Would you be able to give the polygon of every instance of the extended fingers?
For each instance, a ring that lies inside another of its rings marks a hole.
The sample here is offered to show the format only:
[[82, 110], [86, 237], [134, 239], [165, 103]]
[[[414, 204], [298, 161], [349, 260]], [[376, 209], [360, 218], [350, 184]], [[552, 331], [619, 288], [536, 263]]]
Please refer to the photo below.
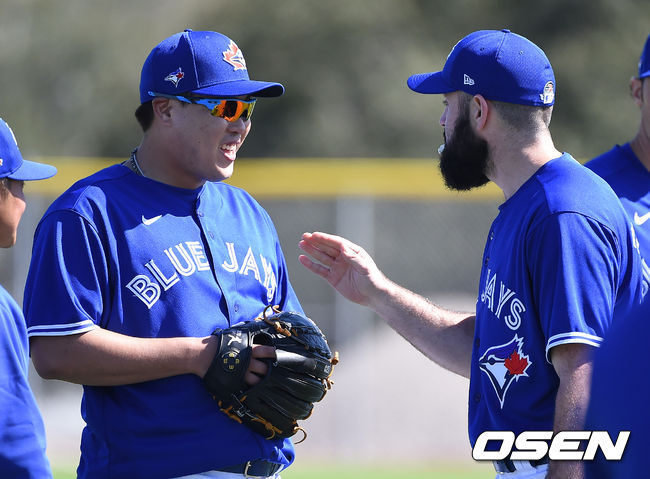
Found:
[[301, 243], [308, 245], [332, 257], [337, 257], [346, 241], [342, 238], [332, 235], [317, 232], [315, 233], [303, 233]]
[[299, 255], [298, 259], [301, 264], [311, 271], [325, 278], [327, 278], [330, 272], [329, 268], [322, 265], [314, 262], [308, 257], [304, 255]]
[[317, 261], [327, 266], [331, 266], [340, 253], [340, 251], [333, 248], [317, 244], [308, 240], [303, 240], [299, 242], [299, 247]]

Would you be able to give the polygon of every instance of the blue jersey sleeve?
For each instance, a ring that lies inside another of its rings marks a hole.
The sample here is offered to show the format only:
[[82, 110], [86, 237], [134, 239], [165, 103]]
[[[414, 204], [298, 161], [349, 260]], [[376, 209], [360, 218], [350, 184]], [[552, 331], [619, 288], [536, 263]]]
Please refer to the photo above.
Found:
[[621, 263], [619, 244], [615, 235], [610, 229], [584, 215], [573, 213], [560, 213], [548, 217], [532, 231], [528, 240], [529, 248], [527, 257], [530, 267], [531, 283], [540, 286], [534, 293], [539, 310], [540, 324], [546, 340], [546, 357], [549, 362], [549, 350], [558, 345], [569, 343], [581, 343], [597, 347], [601, 344], [604, 335], [612, 320]]
[[77, 213], [67, 210], [53, 212], [44, 218], [36, 231], [31, 262], [24, 295], [24, 308], [29, 336], [52, 336], [78, 334], [96, 328], [101, 324], [104, 299], [108, 294], [108, 270], [104, 251], [96, 231], [88, 221]]

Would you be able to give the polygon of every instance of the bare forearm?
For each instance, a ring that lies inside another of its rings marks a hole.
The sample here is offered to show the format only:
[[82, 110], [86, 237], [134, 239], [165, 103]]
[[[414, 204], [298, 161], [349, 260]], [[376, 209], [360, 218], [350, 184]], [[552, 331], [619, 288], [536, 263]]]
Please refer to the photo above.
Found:
[[216, 343], [212, 344], [212, 338], [136, 338], [101, 329], [96, 329], [79, 335], [52, 337], [34, 337], [31, 341], [32, 358], [37, 372], [44, 378], [61, 380], [85, 385], [104, 386], [129, 384], [163, 378], [181, 374], [192, 374], [203, 375], [207, 369], [216, 349]]
[[394, 329], [427, 357], [441, 366], [469, 379], [475, 320], [474, 314], [450, 311], [433, 304], [425, 298], [386, 279], [385, 283], [379, 285], [379, 290], [368, 306], [379, 315]]
[[389, 325], [429, 358], [445, 368], [465, 377], [469, 377], [475, 320], [475, 315], [471, 313], [458, 313], [438, 307], [422, 297], [392, 282], [378, 269], [370, 255], [361, 247], [342, 237], [319, 232], [303, 234], [299, 247], [308, 254], [298, 257], [301, 264], [326, 280], [340, 293], [351, 301], [370, 308], [387, 321]]
[[[560, 379], [560, 384], [557, 392], [554, 421], [554, 432], [577, 430], [583, 429], [589, 398], [589, 394], [591, 379], [592, 364], [591, 359], [592, 347], [578, 344], [558, 346], [552, 350], [552, 360]], [[574, 479], [580, 479], [584, 478], [583, 464], [579, 461], [551, 461], [547, 479], [556, 479], [570, 477]]]

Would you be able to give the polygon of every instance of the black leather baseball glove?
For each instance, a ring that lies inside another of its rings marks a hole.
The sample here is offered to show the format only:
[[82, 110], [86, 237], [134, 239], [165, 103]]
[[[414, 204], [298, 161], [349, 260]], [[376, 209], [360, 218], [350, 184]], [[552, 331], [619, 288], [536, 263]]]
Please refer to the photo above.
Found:
[[[269, 306], [259, 318], [224, 329], [214, 331], [220, 338], [219, 348], [203, 380], [205, 387], [218, 403], [221, 410], [234, 420], [244, 424], [267, 438], [290, 437], [300, 430], [304, 431], [296, 422], [310, 416], [314, 403], [320, 401], [332, 385], [330, 378], [334, 366], [338, 361], [338, 353], [333, 355], [322, 332], [312, 320], [296, 312], [284, 312]], [[268, 372], [260, 382], [250, 387], [244, 383], [244, 376], [250, 362], [253, 343], [275, 346], [277, 360], [268, 360]]]

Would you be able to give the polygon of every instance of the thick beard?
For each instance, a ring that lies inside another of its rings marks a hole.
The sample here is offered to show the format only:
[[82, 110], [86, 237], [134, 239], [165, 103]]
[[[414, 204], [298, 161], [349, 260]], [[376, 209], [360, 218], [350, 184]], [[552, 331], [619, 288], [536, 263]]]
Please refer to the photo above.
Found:
[[489, 180], [486, 175], [489, 163], [489, 151], [487, 142], [478, 136], [471, 128], [468, 111], [457, 119], [453, 132], [453, 136], [449, 141], [445, 141], [444, 149], [440, 154], [440, 170], [447, 187], [454, 190], [465, 191], [486, 184]]

